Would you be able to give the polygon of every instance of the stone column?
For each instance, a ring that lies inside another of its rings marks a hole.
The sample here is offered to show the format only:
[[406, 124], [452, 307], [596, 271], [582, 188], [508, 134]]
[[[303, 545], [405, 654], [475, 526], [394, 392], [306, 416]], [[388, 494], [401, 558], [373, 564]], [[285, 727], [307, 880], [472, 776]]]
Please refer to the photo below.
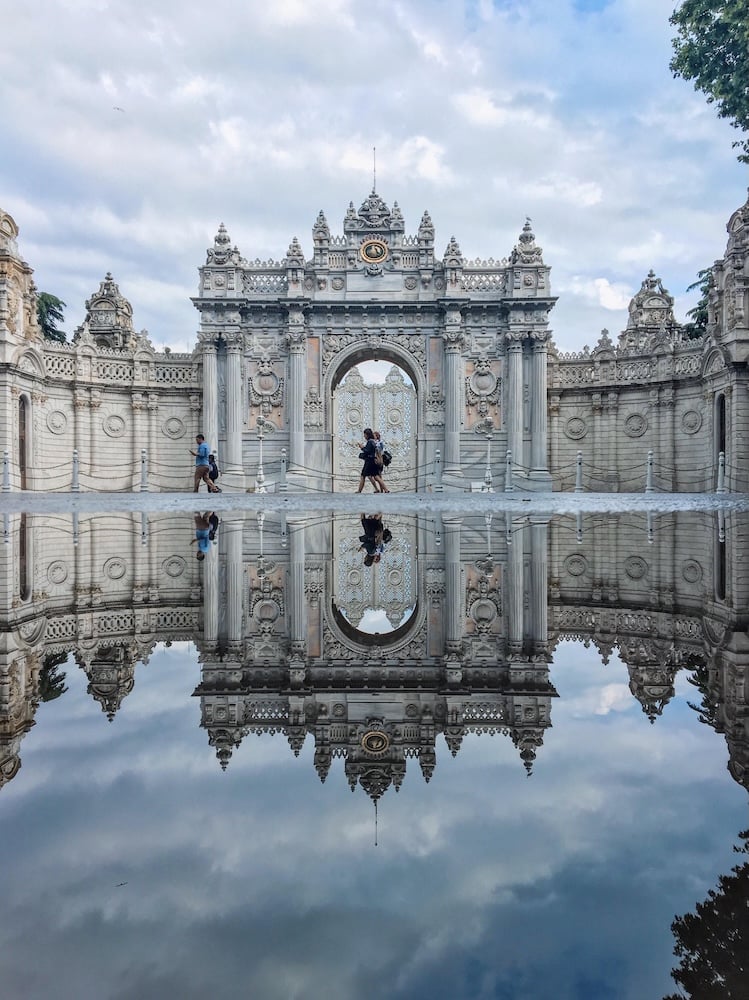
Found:
[[463, 415], [462, 410], [462, 347], [464, 335], [460, 325], [460, 313], [456, 310], [448, 310], [446, 327], [443, 333], [444, 353], [445, 409], [445, 441], [444, 474], [462, 477], [460, 439]]
[[524, 582], [523, 521], [518, 519], [513, 520], [508, 514], [506, 522], [512, 542], [508, 547], [507, 562], [507, 584], [508, 632], [510, 653], [518, 653], [522, 651], [524, 634], [523, 607], [524, 603]]
[[548, 628], [548, 562], [547, 553], [548, 547], [546, 522], [541, 523], [533, 522], [531, 526], [531, 549], [532, 567], [531, 578], [533, 615], [532, 616], [533, 627], [532, 636], [535, 645], [543, 645], [547, 642]]
[[131, 398], [132, 422], [132, 450], [131, 461], [132, 465], [131, 486], [133, 490], [139, 489], [140, 475], [141, 449], [147, 445], [144, 444], [145, 438], [143, 419], [143, 412], [146, 405], [144, 392], [135, 391]]
[[607, 490], [618, 493], [620, 477], [618, 471], [618, 441], [617, 426], [618, 392], [610, 391], [607, 395], [605, 404], [606, 420], [606, 442], [608, 458], [608, 467], [606, 477]]
[[211, 449], [217, 448], [218, 435], [218, 381], [217, 350], [214, 337], [211, 335], [201, 339], [203, 367], [203, 425], [201, 431]]
[[531, 370], [531, 418], [530, 422], [531, 440], [531, 461], [530, 478], [537, 481], [547, 489], [551, 489], [551, 480], [548, 470], [547, 407], [547, 343], [545, 330], [533, 333], [531, 340], [532, 347]]
[[[100, 445], [106, 441], [106, 437], [102, 441], [102, 422], [100, 414], [101, 398], [100, 390], [91, 387], [89, 391], [89, 408], [90, 412], [89, 425], [88, 466], [91, 483], [90, 489], [100, 489], [108, 487], [102, 485], [102, 464], [100, 458]], [[116, 441], [112, 441], [109, 448], [117, 448]]]
[[243, 477], [242, 456], [242, 430], [244, 421], [242, 385], [242, 368], [244, 340], [241, 333], [237, 332], [223, 336], [226, 342], [227, 358], [226, 387], [226, 453], [222, 458], [223, 475], [227, 478]]
[[[79, 467], [79, 477], [89, 471], [90, 416], [89, 399], [85, 390], [76, 388], [73, 395], [74, 419], [74, 449], [78, 451]], [[72, 463], [72, 455], [69, 459]]]
[[288, 519], [289, 537], [290, 572], [288, 598], [289, 602], [289, 634], [293, 650], [302, 655], [306, 647], [307, 631], [306, 601], [304, 587], [306, 550], [305, 545], [306, 519]]
[[445, 553], [445, 582], [444, 627], [447, 653], [459, 653], [462, 647], [464, 627], [463, 614], [463, 599], [462, 570], [460, 544], [461, 536], [461, 519], [443, 518]]
[[299, 310], [295, 310], [289, 314], [289, 328], [286, 339], [289, 350], [289, 384], [286, 398], [289, 432], [289, 474], [305, 474], [304, 402], [306, 390], [306, 334], [303, 313]]
[[244, 518], [241, 513], [230, 513], [223, 518], [220, 531], [225, 545], [226, 557], [226, 590], [227, 594], [226, 621], [227, 640], [233, 645], [242, 642], [243, 606], [244, 587], [243, 582], [243, 532]]
[[506, 413], [507, 417], [507, 433], [508, 447], [512, 453], [513, 466], [521, 472], [524, 465], [523, 426], [523, 334], [517, 332], [507, 333], [507, 353], [508, 361]]
[[204, 642], [214, 648], [218, 640], [219, 606], [219, 583], [218, 574], [219, 570], [217, 546], [211, 545], [205, 559], [202, 561], [203, 589], [203, 634]]
[[[148, 477], [149, 489], [153, 489], [153, 479], [157, 471], [157, 445], [158, 437], [159, 397], [158, 393], [148, 393], [148, 429], [147, 438], [141, 446], [147, 448]], [[139, 449], [137, 457], [138, 461], [137, 468], [138, 478], [137, 482], [140, 483], [140, 464], [141, 458]]]

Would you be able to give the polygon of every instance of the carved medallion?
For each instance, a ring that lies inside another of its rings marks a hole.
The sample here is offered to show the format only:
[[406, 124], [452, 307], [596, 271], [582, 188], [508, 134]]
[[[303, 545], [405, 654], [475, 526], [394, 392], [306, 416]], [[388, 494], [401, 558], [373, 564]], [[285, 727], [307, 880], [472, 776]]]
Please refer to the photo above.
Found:
[[175, 416], [173, 416], [164, 421], [162, 428], [163, 433], [168, 437], [176, 440], [184, 436], [186, 432], [185, 426], [182, 420]]
[[126, 421], [120, 414], [109, 414], [102, 422], [102, 427], [105, 433], [110, 437], [120, 437], [124, 435], [126, 428]]
[[125, 575], [126, 567], [124, 560], [119, 557], [113, 557], [106, 561], [103, 567], [104, 574], [111, 580], [119, 580]]
[[162, 569], [164, 573], [170, 577], [175, 578], [183, 574], [186, 567], [185, 560], [179, 556], [175, 555], [165, 559], [162, 563]]
[[49, 565], [47, 571], [47, 577], [51, 584], [56, 585], [60, 585], [67, 579], [68, 571], [66, 564], [60, 560], [56, 560]]
[[565, 559], [564, 566], [565, 570], [570, 576], [577, 577], [583, 575], [587, 569], [587, 560], [582, 555], [574, 554], [569, 556]]
[[565, 423], [564, 432], [567, 437], [573, 440], [578, 440], [584, 438], [587, 433], [587, 425], [584, 419], [580, 417], [572, 417]]
[[647, 562], [639, 556], [629, 556], [624, 563], [624, 570], [626, 574], [630, 579], [637, 580], [642, 579], [647, 573], [649, 568]]
[[647, 419], [644, 415], [637, 413], [632, 413], [624, 420], [624, 430], [626, 435], [632, 438], [640, 437], [648, 430], [648, 423]]
[[51, 433], [56, 434], [62, 434], [66, 430], [67, 424], [67, 417], [65, 413], [60, 410], [54, 410], [47, 414], [46, 420], [47, 426]]
[[698, 561], [691, 559], [684, 561], [682, 565], [682, 575], [686, 582], [694, 584], [698, 582], [702, 579], [703, 573], [702, 567]]
[[685, 432], [689, 434], [694, 434], [698, 432], [702, 425], [702, 415], [696, 410], [686, 410], [682, 417], [682, 427]]

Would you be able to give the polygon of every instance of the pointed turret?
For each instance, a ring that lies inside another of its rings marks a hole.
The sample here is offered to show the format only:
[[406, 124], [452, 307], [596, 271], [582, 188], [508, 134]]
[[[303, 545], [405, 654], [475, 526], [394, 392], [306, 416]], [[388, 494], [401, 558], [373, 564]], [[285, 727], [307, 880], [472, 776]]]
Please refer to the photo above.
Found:
[[518, 241], [510, 256], [510, 263], [534, 264], [538, 264], [542, 263], [542, 248], [537, 246], [532, 228], [530, 219], [526, 217], [526, 221], [519, 236]]
[[87, 312], [83, 324], [77, 329], [73, 338], [73, 343], [78, 343], [83, 339], [91, 338], [98, 346], [113, 349], [132, 349], [136, 343], [137, 335], [133, 326], [133, 313], [131, 304], [122, 294], [111, 273], [107, 272], [98, 289], [85, 303]]

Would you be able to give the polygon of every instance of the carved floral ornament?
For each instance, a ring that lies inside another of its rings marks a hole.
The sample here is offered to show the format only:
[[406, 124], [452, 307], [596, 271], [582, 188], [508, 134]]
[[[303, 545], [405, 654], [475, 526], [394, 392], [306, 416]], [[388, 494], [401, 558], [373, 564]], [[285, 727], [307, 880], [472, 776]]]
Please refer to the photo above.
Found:
[[635, 438], [643, 436], [649, 427], [646, 415], [639, 413], [631, 413], [624, 419], [624, 432], [628, 437]]

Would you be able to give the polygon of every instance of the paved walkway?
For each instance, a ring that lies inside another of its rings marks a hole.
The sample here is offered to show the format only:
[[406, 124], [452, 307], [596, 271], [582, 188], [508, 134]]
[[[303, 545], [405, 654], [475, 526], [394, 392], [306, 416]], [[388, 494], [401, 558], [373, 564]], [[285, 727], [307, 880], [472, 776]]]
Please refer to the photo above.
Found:
[[749, 511], [749, 496], [745, 494], [575, 493], [544, 492], [525, 494], [519, 492], [475, 493], [393, 493], [382, 496], [369, 491], [362, 494], [324, 493], [228, 493], [212, 496], [206, 493], [94, 492], [0, 492], [0, 514], [20, 513], [121, 512], [189, 512], [208, 509], [219, 511], [270, 511], [305, 514], [325, 512], [359, 513], [363, 510], [410, 514], [435, 513], [550, 515], [593, 513], [700, 511]]

